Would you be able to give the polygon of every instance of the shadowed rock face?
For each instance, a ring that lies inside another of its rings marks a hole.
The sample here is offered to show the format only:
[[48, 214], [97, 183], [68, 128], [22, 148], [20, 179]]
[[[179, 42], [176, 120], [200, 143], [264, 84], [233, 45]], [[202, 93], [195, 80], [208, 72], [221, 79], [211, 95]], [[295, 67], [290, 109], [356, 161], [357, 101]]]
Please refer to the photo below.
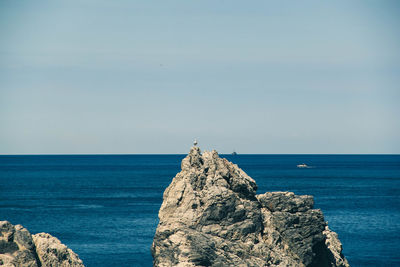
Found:
[[75, 253], [60, 242], [57, 238], [45, 233], [40, 233], [35, 235], [31, 235], [28, 230], [20, 225], [13, 225], [7, 221], [0, 221], [0, 266], [9, 267], [74, 267], [84, 267], [83, 263]]
[[256, 195], [257, 186], [254, 180], [234, 164], [219, 157], [216, 151], [201, 153], [199, 147], [193, 147], [187, 157], [182, 160], [182, 171], [176, 175], [164, 193], [162, 205], [159, 212], [160, 221], [155, 234], [152, 249], [154, 266], [322, 266], [349, 266], [341, 252], [342, 248], [336, 233], [330, 231], [325, 222], [321, 211], [313, 208], [314, 202], [312, 196], [297, 196], [290, 192], [270, 192], [260, 195]]

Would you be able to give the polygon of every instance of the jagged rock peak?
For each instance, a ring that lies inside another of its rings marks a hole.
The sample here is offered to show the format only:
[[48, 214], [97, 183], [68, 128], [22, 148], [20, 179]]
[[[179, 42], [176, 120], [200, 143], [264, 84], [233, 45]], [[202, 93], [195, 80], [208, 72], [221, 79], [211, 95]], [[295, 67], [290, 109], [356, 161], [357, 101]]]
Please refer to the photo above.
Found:
[[49, 234], [41, 233], [32, 236], [27, 229], [20, 225], [13, 225], [7, 221], [0, 221], [0, 266], [9, 267], [84, 267], [84, 266], [78, 255], [68, 248], [57, 239]]
[[236, 165], [223, 158], [215, 151], [201, 153], [200, 148], [194, 146], [183, 160], [181, 166], [182, 170], [178, 173], [164, 192], [162, 205], [159, 212], [159, 222], [152, 246], [153, 266], [319, 266], [323, 267], [342, 266], [349, 266], [342, 253], [342, 247], [336, 233], [329, 230], [320, 210], [313, 208], [314, 202], [312, 196], [298, 196], [291, 192], [270, 192], [260, 195], [256, 195], [257, 186], [254, 180]]
[[182, 161], [181, 167], [183, 176], [188, 175], [192, 177], [191, 181], [195, 190], [202, 190], [204, 186], [208, 189], [214, 186], [221, 186], [248, 197], [254, 197], [257, 189], [255, 181], [244, 172], [236, 165], [223, 158], [219, 157], [218, 153], [214, 150], [210, 152], [206, 150], [202, 155], [199, 147], [192, 147], [189, 153]]

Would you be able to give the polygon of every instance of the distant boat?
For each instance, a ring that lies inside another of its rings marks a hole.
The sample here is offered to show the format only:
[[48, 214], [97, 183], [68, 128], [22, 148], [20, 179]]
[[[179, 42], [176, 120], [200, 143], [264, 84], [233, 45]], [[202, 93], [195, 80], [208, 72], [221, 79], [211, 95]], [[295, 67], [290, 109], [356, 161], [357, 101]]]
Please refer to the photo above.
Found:
[[236, 155], [238, 154], [234, 151], [233, 150], [232, 155]]
[[300, 168], [309, 168], [309, 166], [304, 163], [300, 164], [298, 164], [297, 167]]

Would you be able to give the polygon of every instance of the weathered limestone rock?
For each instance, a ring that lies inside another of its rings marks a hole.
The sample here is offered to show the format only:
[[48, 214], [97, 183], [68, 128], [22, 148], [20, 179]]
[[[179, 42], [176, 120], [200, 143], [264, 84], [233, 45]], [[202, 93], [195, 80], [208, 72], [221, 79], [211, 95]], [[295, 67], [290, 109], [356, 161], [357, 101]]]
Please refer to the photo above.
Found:
[[48, 234], [42, 233], [32, 236], [27, 229], [20, 225], [13, 225], [7, 221], [0, 221], [0, 266], [9, 267], [74, 267], [72, 266], [83, 267], [83, 263], [75, 253], [64, 245], [56, 238]]
[[332, 231], [326, 226], [324, 231], [323, 232], [323, 233], [326, 237], [325, 243], [328, 249], [328, 256], [331, 258], [329, 259], [337, 265], [335, 266], [348, 266], [348, 265], [347, 261], [342, 253], [342, 245], [338, 238], [338, 234]]
[[155, 234], [152, 249], [154, 266], [322, 266], [349, 266], [341, 252], [342, 248], [336, 234], [328, 229], [321, 210], [313, 209], [313, 196], [297, 196], [290, 192], [270, 192], [256, 196], [257, 187], [256, 182], [236, 165], [218, 156], [216, 151], [201, 153], [199, 147], [193, 147], [181, 164], [182, 170], [172, 181], [164, 193], [162, 205], [159, 212], [160, 221]]
[[82, 262], [77, 255], [73, 251], [63, 244], [56, 238], [46, 233], [40, 233], [32, 236], [36, 247], [36, 252], [40, 261], [42, 264], [42, 266], [56, 266], [65, 267], [80, 266], [84, 266]]
[[6, 221], [0, 221], [0, 262], [3, 266], [12, 267], [10, 266], [32, 267], [36, 267], [40, 266], [37, 261], [36, 253], [34, 244], [30, 233], [24, 228], [20, 225], [15, 226], [10, 223]]

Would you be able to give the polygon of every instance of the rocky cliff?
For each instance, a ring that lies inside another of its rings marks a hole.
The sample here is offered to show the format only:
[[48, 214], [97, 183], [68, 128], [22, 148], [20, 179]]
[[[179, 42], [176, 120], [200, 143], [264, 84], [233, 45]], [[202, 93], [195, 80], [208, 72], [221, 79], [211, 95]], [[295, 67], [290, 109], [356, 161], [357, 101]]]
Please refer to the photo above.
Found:
[[31, 235], [27, 229], [20, 225], [13, 225], [7, 221], [0, 221], [0, 266], [9, 267], [85, 267], [77, 255], [72, 250], [68, 248], [57, 239], [49, 234], [42, 233]]
[[254, 180], [236, 165], [220, 157], [216, 151], [201, 153], [199, 147], [193, 147], [190, 152], [181, 162], [182, 171], [178, 173], [164, 193], [162, 205], [159, 212], [159, 222], [152, 246], [153, 266], [316, 266], [320, 267], [331, 266], [350, 266], [342, 253], [341, 244], [336, 233], [330, 231], [321, 211], [313, 208], [314, 202], [312, 196], [298, 196], [290, 192], [272, 192], [256, 195], [257, 186]]

